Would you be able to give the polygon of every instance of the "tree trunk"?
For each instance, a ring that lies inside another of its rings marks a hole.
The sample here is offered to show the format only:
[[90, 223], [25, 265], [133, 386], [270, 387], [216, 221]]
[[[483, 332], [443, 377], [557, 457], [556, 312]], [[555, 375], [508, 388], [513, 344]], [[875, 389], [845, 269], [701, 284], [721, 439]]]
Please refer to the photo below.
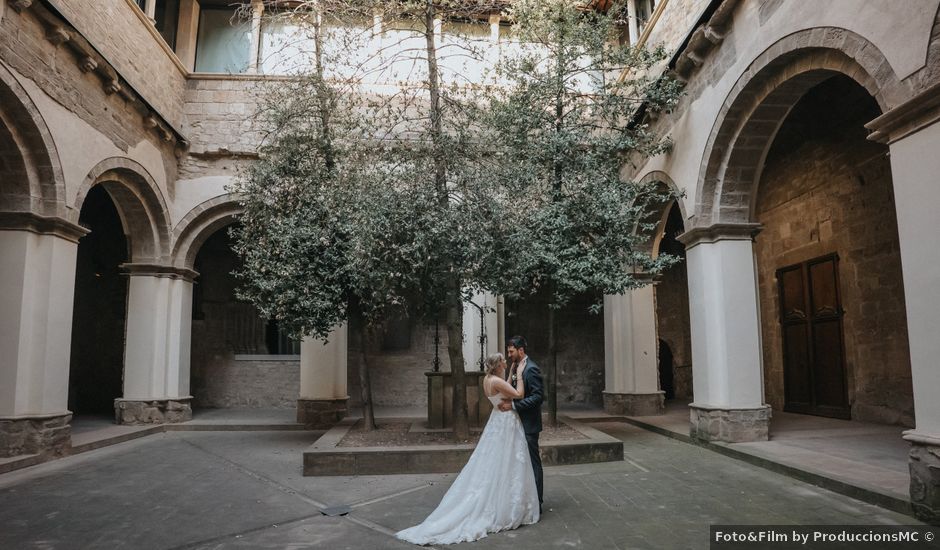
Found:
[[[428, 68], [428, 78], [430, 134], [433, 150], [434, 178], [440, 206], [443, 210], [451, 207], [447, 186], [447, 162], [442, 123], [443, 115], [440, 94], [441, 90], [434, 30], [436, 14], [436, 7], [433, 0], [426, 0], [424, 13], [426, 57]], [[454, 385], [453, 410], [455, 436], [459, 439], [469, 439], [469, 424], [464, 371], [463, 344], [463, 316], [461, 282], [458, 276], [451, 276], [448, 286], [448, 296], [446, 300], [446, 321], [448, 336], [448, 352]]]
[[548, 412], [547, 425], [554, 427], [557, 423], [557, 318], [556, 309], [550, 307], [548, 317], [548, 336], [549, 356], [547, 372], [546, 395], [548, 403]]
[[463, 351], [463, 312], [459, 280], [455, 276], [448, 301], [446, 314], [448, 335], [448, 351], [453, 379], [453, 406], [454, 432], [457, 439], [469, 439], [469, 419], [466, 395], [466, 388]]
[[359, 358], [359, 365], [360, 397], [362, 402], [363, 414], [363, 430], [370, 431], [376, 428], [374, 413], [372, 394], [371, 381], [367, 356], [367, 349], [371, 333], [371, 327], [367, 327], [361, 315], [358, 320]]

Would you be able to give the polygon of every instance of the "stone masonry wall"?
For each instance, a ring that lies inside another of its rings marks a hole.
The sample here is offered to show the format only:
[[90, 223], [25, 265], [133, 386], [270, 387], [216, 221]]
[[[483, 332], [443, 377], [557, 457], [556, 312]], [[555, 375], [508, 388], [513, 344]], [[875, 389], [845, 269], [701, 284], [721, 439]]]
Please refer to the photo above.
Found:
[[692, 383], [692, 366], [690, 320], [687, 270], [682, 262], [666, 272], [655, 287], [657, 327], [657, 336], [668, 345], [673, 355], [673, 369], [675, 398], [688, 400], [693, 398]]
[[214, 356], [201, 369], [201, 376], [204, 384], [192, 390], [195, 395], [194, 406], [198, 408], [279, 408], [292, 409], [297, 406], [300, 384], [300, 360], [293, 356], [286, 356], [282, 359], [274, 359], [275, 356], [260, 359], [248, 357], [238, 358], [231, 354]]
[[780, 410], [784, 402], [782, 340], [779, 319], [779, 300], [775, 270], [833, 252], [839, 255], [839, 278], [844, 317], [845, 357], [849, 399], [853, 419], [913, 426], [913, 403], [904, 296], [893, 191], [887, 147], [867, 141], [863, 124], [878, 115], [877, 107], [863, 90], [845, 77], [836, 77], [811, 90], [794, 108], [778, 134], [760, 182], [756, 217], [765, 228], [756, 238], [767, 402]]
[[[582, 297], [560, 310], [558, 328], [558, 391], [557, 402], [559, 407], [572, 406], [587, 406], [602, 407], [605, 382], [603, 315], [589, 313], [588, 308], [591, 302], [590, 297]], [[548, 359], [548, 319], [547, 310], [543, 302], [537, 299], [507, 302], [507, 338], [518, 334], [526, 338], [530, 347], [529, 354], [540, 366], [545, 376]]]
[[95, 47], [145, 99], [173, 125], [177, 128], [181, 128], [183, 94], [186, 81], [185, 76], [161, 44], [160, 39], [152, 34], [145, 25], [150, 25], [135, 13], [135, 8], [129, 0], [97, 0], [93, 3], [83, 0], [51, 0], [51, 4], [92, 43]]
[[8, 8], [0, 23], [0, 60], [34, 82], [49, 96], [109, 138], [117, 147], [125, 151], [147, 138], [164, 151], [168, 165], [174, 164], [172, 146], [159, 140], [155, 135], [144, 128], [141, 115], [126, 104], [119, 94], [106, 94], [98, 78], [82, 71], [74, 54], [62, 46], [57, 47], [47, 40], [44, 28], [28, 10], [20, 13]]
[[[227, 77], [218, 79], [202, 77], [193, 78], [189, 81], [185, 94], [185, 114], [184, 133], [191, 142], [190, 153], [197, 156], [228, 151], [235, 153], [254, 153], [263, 138], [254, 120], [259, 100], [263, 96], [265, 81], [260, 79]], [[186, 164], [199, 161], [186, 158], [183, 169], [187, 169]]]
[[[411, 330], [410, 347], [398, 351], [382, 350], [379, 342], [369, 346], [368, 360], [374, 401], [377, 406], [394, 407], [427, 407], [427, 377], [425, 373], [432, 370], [434, 354], [434, 326], [416, 322]], [[355, 326], [350, 326], [347, 379], [350, 406], [361, 406], [361, 389], [359, 373], [360, 355], [360, 343], [355, 332]], [[439, 351], [442, 371], [450, 371], [450, 362], [448, 356], [446, 327], [442, 324], [439, 331], [440, 339]]]

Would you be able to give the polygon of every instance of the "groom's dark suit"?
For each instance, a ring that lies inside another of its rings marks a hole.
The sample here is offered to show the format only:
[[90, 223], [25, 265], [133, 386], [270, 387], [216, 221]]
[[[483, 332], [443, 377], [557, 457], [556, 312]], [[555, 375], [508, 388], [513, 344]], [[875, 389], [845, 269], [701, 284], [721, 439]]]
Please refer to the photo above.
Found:
[[542, 429], [541, 407], [543, 400], [544, 387], [542, 375], [539, 368], [531, 358], [527, 356], [525, 369], [523, 373], [525, 397], [513, 401], [513, 407], [518, 412], [525, 434], [536, 483], [537, 490], [540, 506], [543, 500], [543, 474], [538, 445], [539, 435]]

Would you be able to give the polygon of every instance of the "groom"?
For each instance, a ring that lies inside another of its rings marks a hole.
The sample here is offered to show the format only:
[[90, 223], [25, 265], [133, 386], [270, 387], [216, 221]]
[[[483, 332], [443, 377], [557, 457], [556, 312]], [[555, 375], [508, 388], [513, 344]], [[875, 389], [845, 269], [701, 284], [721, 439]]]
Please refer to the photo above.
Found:
[[512, 379], [522, 375], [524, 384], [525, 395], [523, 399], [512, 400], [511, 404], [505, 401], [500, 403], [499, 409], [505, 411], [515, 409], [521, 421], [527, 442], [535, 479], [540, 507], [540, 513], [543, 500], [543, 475], [538, 443], [540, 433], [542, 429], [541, 406], [543, 399], [543, 378], [538, 366], [526, 354], [527, 342], [522, 336], [514, 336], [507, 341], [507, 356], [514, 365]]

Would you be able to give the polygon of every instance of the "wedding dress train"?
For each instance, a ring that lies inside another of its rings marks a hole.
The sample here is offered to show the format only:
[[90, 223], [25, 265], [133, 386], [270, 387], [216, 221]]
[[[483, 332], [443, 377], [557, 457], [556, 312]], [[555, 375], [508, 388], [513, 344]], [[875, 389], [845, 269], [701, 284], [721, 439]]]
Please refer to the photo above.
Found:
[[474, 541], [493, 533], [537, 522], [539, 518], [539, 503], [533, 472], [521, 423], [515, 411], [501, 412], [496, 407], [502, 397], [489, 397], [494, 407], [478, 443], [469, 460], [446, 493], [438, 506], [421, 524], [396, 533], [397, 538], [416, 544], [447, 544]]

